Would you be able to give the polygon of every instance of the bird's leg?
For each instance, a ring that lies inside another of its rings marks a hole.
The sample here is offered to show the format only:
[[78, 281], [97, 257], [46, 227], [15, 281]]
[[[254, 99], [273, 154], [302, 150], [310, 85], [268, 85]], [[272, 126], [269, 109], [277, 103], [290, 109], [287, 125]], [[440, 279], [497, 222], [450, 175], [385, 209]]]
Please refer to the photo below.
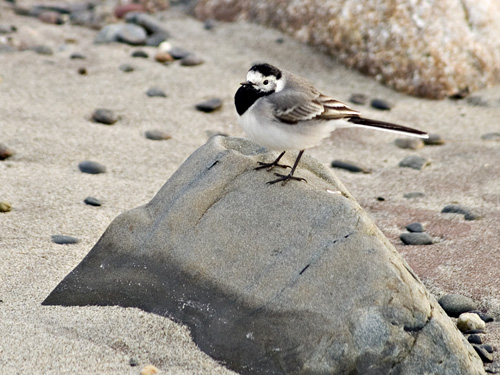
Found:
[[258, 162], [258, 163], [260, 166], [255, 168], [255, 170], [257, 170], [265, 168], [268, 170], [270, 170], [275, 167], [291, 168], [289, 167], [291, 166], [280, 164], [279, 165], [279, 160], [282, 158], [286, 151], [283, 151], [277, 158], [276, 160], [271, 163]]
[[291, 179], [299, 181], [303, 181], [308, 182], [303, 178], [297, 177], [293, 176], [293, 175], [298, 164], [304, 152], [304, 150], [300, 150], [292, 168], [289, 174], [288, 175], [284, 175], [277, 173], [274, 174], [279, 177], [281, 177], [277, 179], [272, 181], [269, 181], [268, 184], [274, 184], [278, 182], [282, 182], [282, 185], [285, 185]]

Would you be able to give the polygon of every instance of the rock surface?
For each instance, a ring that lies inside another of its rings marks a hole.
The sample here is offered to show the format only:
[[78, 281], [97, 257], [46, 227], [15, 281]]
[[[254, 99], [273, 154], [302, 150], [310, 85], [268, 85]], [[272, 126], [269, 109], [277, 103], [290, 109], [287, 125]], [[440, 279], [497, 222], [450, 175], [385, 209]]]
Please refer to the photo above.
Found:
[[284, 0], [250, 1], [242, 2], [238, 0], [200, 0], [195, 10], [196, 15], [202, 19], [214, 19], [229, 21], [244, 19], [281, 29], [299, 40], [319, 47], [342, 61], [349, 66], [357, 69], [400, 91], [429, 98], [443, 98], [467, 89], [471, 91], [498, 83], [500, 76], [500, 25], [497, 21], [500, 17], [500, 2], [480, 2], [469, 0], [443, 0], [438, 3], [397, 1], [363, 1], [351, 0], [335, 1], [309, 0], [290, 1]]
[[183, 322], [191, 329], [194, 340], [203, 351], [242, 374], [338, 374], [355, 373], [368, 374], [437, 373], [447, 375], [484, 373], [479, 357], [401, 257], [331, 172], [313, 159], [304, 157], [297, 174], [307, 179], [308, 183], [297, 182], [286, 186], [265, 184], [270, 178], [268, 171], [254, 171], [257, 162], [274, 157], [248, 140], [217, 136], [192, 154], [149, 203], [117, 217], [83, 261], [68, 275], [44, 301], [44, 305], [110, 305], [133, 306]]

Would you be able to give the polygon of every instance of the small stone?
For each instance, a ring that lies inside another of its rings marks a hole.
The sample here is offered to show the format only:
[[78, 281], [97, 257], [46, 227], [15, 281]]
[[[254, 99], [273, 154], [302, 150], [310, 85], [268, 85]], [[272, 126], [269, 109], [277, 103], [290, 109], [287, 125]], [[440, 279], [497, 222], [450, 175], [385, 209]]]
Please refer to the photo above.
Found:
[[133, 24], [126, 24], [122, 25], [118, 31], [117, 37], [118, 41], [131, 45], [144, 45], [147, 38], [147, 34], [145, 30], [140, 26]]
[[495, 319], [491, 316], [478, 310], [471, 310], [473, 311], [469, 311], [469, 312], [477, 314], [485, 323], [493, 322], [494, 320]]
[[147, 31], [148, 34], [160, 33], [168, 37], [168, 33], [165, 29], [163, 23], [153, 16], [146, 13], [135, 12], [131, 12], [126, 15], [125, 20], [127, 23], [131, 23], [139, 26]]
[[473, 106], [488, 107], [489, 103], [480, 96], [471, 96], [466, 99], [466, 101], [467, 103]]
[[489, 363], [493, 362], [493, 356], [485, 349], [481, 346], [480, 345], [472, 344], [473, 347], [476, 351], [479, 356], [483, 362], [488, 363]]
[[186, 66], [188, 67], [200, 65], [204, 63], [204, 60], [196, 55], [194, 54], [189, 54], [181, 59], [180, 63], [182, 66]]
[[376, 198], [378, 202], [379, 201], [382, 202], [386, 200], [384, 197], [380, 196]]
[[368, 100], [368, 98], [365, 94], [357, 93], [356, 94], [352, 94], [350, 98], [349, 99], [350, 102], [359, 105], [365, 105]]
[[480, 335], [476, 334], [470, 334], [467, 339], [469, 343], [474, 344], [482, 344], [482, 339]]
[[426, 233], [411, 232], [409, 233], [402, 233], [400, 236], [401, 241], [405, 244], [408, 245], [430, 245], [434, 243], [434, 241], [430, 235]]
[[500, 141], [500, 132], [489, 132], [491, 133], [486, 133], [481, 136], [481, 139], [486, 140], [496, 141]]
[[406, 226], [406, 229], [410, 232], [416, 233], [420, 233], [424, 232], [424, 229], [422, 224], [418, 222], [414, 222], [416, 223], [412, 223]]
[[474, 329], [470, 330], [462, 332], [464, 335], [479, 334], [483, 334], [485, 333], [485, 329]]
[[456, 323], [459, 330], [463, 332], [473, 330], [485, 330], [485, 323], [478, 315], [473, 313], [466, 312], [461, 314], [460, 314], [458, 318]]
[[365, 173], [367, 174], [373, 172], [369, 169], [349, 161], [338, 160], [334, 160], [331, 164], [331, 167], [335, 168], [344, 169], [354, 173], [358, 173], [360, 172]]
[[400, 148], [405, 149], [419, 150], [420, 149], [424, 147], [424, 142], [422, 139], [413, 137], [409, 137], [405, 138], [397, 138], [395, 141], [395, 145]]
[[88, 205], [95, 206], [102, 206], [102, 202], [98, 199], [94, 197], [88, 196], [90, 197], [85, 198], [84, 203]]
[[223, 103], [221, 99], [217, 98], [213, 98], [196, 104], [195, 108], [200, 111], [208, 113], [218, 110], [221, 108]]
[[80, 67], [77, 72], [79, 73], [77, 74], [83, 75], [87, 75], [87, 69], [84, 67]]
[[430, 146], [438, 145], [442, 145], [446, 142], [445, 141], [440, 135], [434, 133], [430, 133], [426, 139], [423, 139], [423, 143], [426, 145], [432, 145]]
[[6, 146], [5, 144], [0, 143], [0, 160], [4, 160], [14, 155], [14, 151]]
[[145, 132], [145, 136], [147, 139], [154, 140], [167, 140], [172, 138], [170, 135], [160, 130], [149, 130]]
[[151, 88], [146, 91], [146, 95], [150, 97], [167, 97], [167, 96], [164, 91], [159, 88], [155, 87]]
[[105, 26], [99, 31], [94, 40], [94, 43], [98, 44], [107, 43], [117, 42], [118, 40], [118, 35], [120, 30], [122, 26], [121, 24], [110, 24]]
[[52, 235], [51, 238], [52, 242], [56, 243], [57, 244], [75, 244], [81, 241], [78, 238], [70, 236], [64, 235]]
[[38, 16], [39, 20], [45, 23], [57, 25], [60, 25], [64, 23], [64, 21], [60, 13], [53, 11], [42, 11]]
[[124, 72], [130, 72], [134, 71], [134, 67], [131, 65], [126, 63], [119, 65], [119, 69]]
[[449, 96], [450, 99], [457, 100], [463, 99], [469, 95], [470, 95], [470, 91], [469, 87], [466, 87], [461, 89], [455, 93]]
[[155, 56], [155, 60], [161, 63], [170, 62], [174, 61], [174, 58], [167, 52], [158, 52]]
[[400, 167], [404, 167], [411, 168], [417, 170], [421, 170], [422, 168], [431, 163], [425, 158], [420, 156], [414, 155], [413, 155], [405, 157], [403, 160], [400, 161], [399, 165]]
[[43, 45], [38, 45], [30, 48], [28, 49], [42, 55], [53, 55], [53, 51], [50, 47]]
[[178, 47], [173, 47], [168, 43], [163, 44], [163, 42], [159, 47], [161, 48], [159, 49], [168, 52], [174, 59], [179, 60], [177, 59], [182, 59], [190, 55], [192, 55], [192, 53], [182, 48]]
[[129, 359], [129, 364], [131, 367], [135, 367], [139, 365], [139, 360], [133, 357]]
[[154, 375], [159, 373], [160, 371], [159, 369], [152, 365], [148, 365], [141, 370], [140, 375]]
[[446, 294], [439, 299], [438, 302], [446, 313], [447, 314], [455, 318], [464, 313], [477, 309], [477, 305], [471, 298], [464, 296], [460, 294]]
[[402, 196], [405, 198], [410, 199], [416, 198], [420, 198], [425, 196], [425, 193], [419, 192], [409, 192], [411, 193], [406, 193]]
[[471, 212], [469, 209], [457, 204], [451, 204], [446, 206], [442, 209], [441, 213], [452, 213], [463, 214], [465, 220], [476, 220], [480, 218], [479, 216]]
[[80, 162], [78, 166], [81, 172], [91, 174], [98, 174], [105, 173], [106, 171], [106, 167], [98, 162], [86, 160], [87, 161], [84, 161]]
[[373, 99], [370, 103], [373, 108], [381, 110], [390, 110], [393, 106], [392, 104], [385, 100], [381, 99]]
[[145, 10], [143, 5], [138, 3], [130, 3], [126, 4], [122, 4], [115, 7], [114, 11], [115, 17], [116, 17], [120, 19], [124, 17], [127, 13], [134, 12], [144, 12]]
[[168, 39], [168, 33], [159, 31], [148, 36], [146, 41], [146, 45], [149, 46], [157, 47], [163, 42]]
[[206, 19], [204, 23], [204, 29], [207, 30], [212, 30], [214, 29], [216, 25], [216, 21], [213, 19]]
[[135, 58], [148, 58], [149, 56], [145, 51], [141, 50], [136, 50], [132, 52], [131, 56]]
[[83, 54], [76, 52], [78, 53], [73, 53], [70, 55], [70, 59], [85, 59], [85, 56]]
[[493, 346], [489, 344], [483, 344], [480, 346], [490, 353], [493, 353], [495, 350]]
[[0, 212], [4, 213], [9, 212], [13, 209], [12, 208], [11, 204], [7, 202], [1, 201], [0, 204]]
[[115, 123], [119, 118], [114, 112], [108, 109], [104, 109], [100, 108], [102, 109], [96, 109], [92, 115], [92, 120], [95, 122], [110, 125]]

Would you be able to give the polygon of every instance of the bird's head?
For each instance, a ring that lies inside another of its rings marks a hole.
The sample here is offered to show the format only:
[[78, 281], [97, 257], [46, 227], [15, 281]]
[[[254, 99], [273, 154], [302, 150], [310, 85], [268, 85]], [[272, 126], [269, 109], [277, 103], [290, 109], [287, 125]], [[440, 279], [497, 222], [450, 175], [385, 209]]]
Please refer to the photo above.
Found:
[[276, 67], [266, 63], [260, 63], [262, 64], [257, 64], [251, 67], [247, 74], [247, 81], [241, 83], [242, 86], [251, 86], [256, 90], [263, 93], [268, 94], [281, 91], [284, 87], [286, 82], [285, 78], [280, 69], [276, 68]]

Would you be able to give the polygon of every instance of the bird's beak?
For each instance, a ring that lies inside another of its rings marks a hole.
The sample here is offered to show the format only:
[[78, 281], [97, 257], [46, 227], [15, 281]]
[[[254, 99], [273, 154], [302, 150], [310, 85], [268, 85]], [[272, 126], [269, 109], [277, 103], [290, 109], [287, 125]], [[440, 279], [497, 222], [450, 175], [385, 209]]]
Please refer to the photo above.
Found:
[[240, 85], [245, 86], [253, 85], [252, 84], [252, 83], [248, 81], [244, 81], [246, 82], [241, 82]]

